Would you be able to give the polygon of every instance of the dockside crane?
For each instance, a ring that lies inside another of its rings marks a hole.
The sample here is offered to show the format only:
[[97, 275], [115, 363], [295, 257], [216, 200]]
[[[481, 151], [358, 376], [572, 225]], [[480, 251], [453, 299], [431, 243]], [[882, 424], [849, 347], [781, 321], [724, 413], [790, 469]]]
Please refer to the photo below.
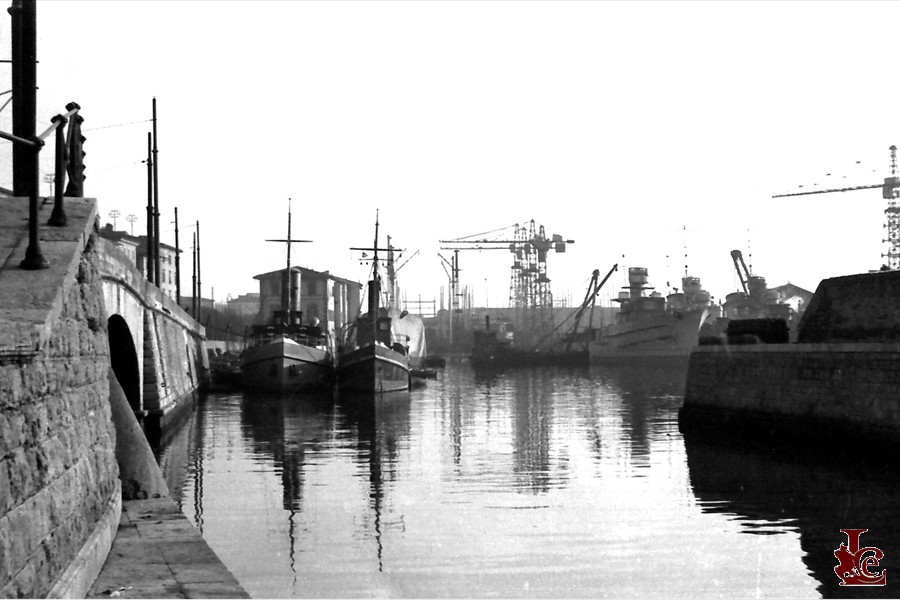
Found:
[[573, 322], [568, 334], [564, 336], [565, 345], [564, 350], [570, 352], [574, 343], [580, 341], [584, 341], [584, 335], [579, 335], [578, 329], [585, 314], [589, 312], [588, 327], [593, 323], [593, 313], [599, 293], [612, 274], [618, 270], [618, 264], [614, 264], [603, 279], [599, 280], [600, 270], [594, 269], [584, 299], [576, 312], [572, 313], [550, 332], [535, 344], [534, 349], [536, 349], [552, 335], [558, 331], [572, 318]]
[[737, 274], [745, 294], [749, 294], [749, 282], [752, 275], [744, 262], [742, 254], [740, 250], [732, 250], [731, 255]]
[[[450, 323], [449, 341], [452, 347], [453, 341], [453, 332], [455, 328], [455, 324], [458, 320], [458, 315], [462, 312], [459, 306], [459, 299], [460, 295], [459, 290], [459, 258], [457, 249], [449, 260], [439, 253], [438, 256], [443, 262], [441, 264], [447, 274], [450, 285], [448, 304], [448, 308], [450, 311]], [[449, 265], [449, 271], [446, 269]]]
[[[474, 239], [484, 233], [450, 240], [439, 240], [443, 244], [454, 244], [440, 249], [453, 250], [501, 250], [508, 249], [513, 256], [510, 280], [510, 306], [516, 308], [539, 308], [552, 307], [552, 295], [550, 289], [550, 280], [547, 274], [547, 257], [551, 249], [558, 253], [565, 252], [567, 244], [572, 244], [575, 240], [566, 240], [561, 235], [555, 234], [548, 238], [543, 225], [536, 225], [532, 219], [528, 227], [518, 224], [512, 225], [513, 237], [494, 239], [488, 238]], [[505, 228], [486, 233], [497, 233], [511, 228]]]
[[[531, 220], [527, 227], [517, 223], [509, 227], [449, 240], [440, 240], [440, 244], [451, 244], [440, 248], [448, 250], [507, 250], [514, 255], [510, 273], [509, 307], [516, 309], [516, 327], [526, 330], [516, 339], [525, 343], [528, 337], [546, 331], [552, 323], [551, 309], [553, 304], [550, 280], [547, 274], [547, 258], [551, 250], [558, 253], [565, 252], [567, 244], [572, 244], [575, 240], [567, 240], [557, 234], [547, 237], [544, 227]], [[492, 236], [511, 229], [511, 237]]]
[[886, 267], [891, 270], [900, 269], [900, 176], [898, 176], [897, 147], [893, 144], [889, 149], [891, 153], [891, 176], [884, 178], [883, 183], [850, 187], [807, 191], [773, 195], [772, 198], [788, 197], [837, 192], [846, 192], [867, 189], [882, 188], [883, 199], [887, 200], [887, 206], [885, 210], [887, 237], [881, 241], [887, 244], [887, 251], [880, 257], [888, 259]]

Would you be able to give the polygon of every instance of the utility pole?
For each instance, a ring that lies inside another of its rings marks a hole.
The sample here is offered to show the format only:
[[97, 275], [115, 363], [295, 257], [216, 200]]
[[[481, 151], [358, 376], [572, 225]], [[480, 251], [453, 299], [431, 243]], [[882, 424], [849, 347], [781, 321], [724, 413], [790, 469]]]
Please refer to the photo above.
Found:
[[146, 276], [149, 282], [154, 284], [154, 268], [155, 262], [154, 255], [154, 251], [156, 247], [154, 241], [154, 225], [153, 184], [152, 133], [148, 132], [147, 138], [148, 152], [146, 161], [148, 169], [147, 174], [148, 195], [147, 212], [147, 237], [146, 260]]
[[175, 261], [176, 295], [176, 303], [180, 306], [181, 299], [180, 284], [180, 256], [179, 237], [178, 214], [178, 207], [174, 208], [175, 219], [174, 223], [175, 227]]
[[197, 290], [196, 294], [197, 298], [197, 317], [194, 319], [198, 319], [202, 311], [202, 295], [201, 291], [202, 287], [201, 280], [201, 251], [200, 236], [199, 221], [196, 221], [196, 251], [197, 273]]
[[134, 236], [133, 235], [133, 225], [137, 220], [137, 216], [133, 214], [129, 214], [126, 218], [130, 225], [130, 235]]
[[158, 287], [160, 284], [160, 247], [159, 208], [158, 181], [158, 150], [157, 145], [158, 141], [157, 130], [156, 101], [155, 96], [152, 101], [152, 117], [153, 143], [152, 147], [153, 169], [153, 193], [155, 242], [154, 257], [155, 282]]
[[196, 230], [193, 234], [192, 261], [192, 301], [191, 312], [192, 316], [196, 321], [197, 317], [197, 233]]

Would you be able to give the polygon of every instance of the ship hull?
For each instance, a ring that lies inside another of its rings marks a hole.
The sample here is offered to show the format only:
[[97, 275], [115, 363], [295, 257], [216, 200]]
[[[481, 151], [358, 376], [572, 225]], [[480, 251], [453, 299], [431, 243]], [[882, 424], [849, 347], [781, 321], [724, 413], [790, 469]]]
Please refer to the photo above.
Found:
[[475, 369], [523, 367], [558, 366], [582, 366], [588, 364], [588, 351], [558, 351], [536, 352], [505, 348], [495, 349], [477, 349], [470, 356], [470, 363]]
[[379, 344], [374, 344], [361, 347], [345, 354], [340, 357], [337, 373], [339, 389], [354, 392], [373, 392], [377, 393], [408, 390], [410, 385], [410, 374], [407, 356]]
[[638, 321], [612, 325], [598, 329], [595, 333], [595, 337], [588, 346], [591, 363], [615, 363], [647, 360], [687, 364], [690, 353], [699, 343], [699, 330], [705, 314], [704, 310], [692, 310], [676, 313], [667, 313], [649, 316]]
[[297, 343], [289, 339], [280, 339], [261, 345], [249, 348], [244, 353], [241, 364], [242, 387], [246, 390], [285, 393], [323, 387], [330, 384], [333, 374], [333, 361], [329, 351]]

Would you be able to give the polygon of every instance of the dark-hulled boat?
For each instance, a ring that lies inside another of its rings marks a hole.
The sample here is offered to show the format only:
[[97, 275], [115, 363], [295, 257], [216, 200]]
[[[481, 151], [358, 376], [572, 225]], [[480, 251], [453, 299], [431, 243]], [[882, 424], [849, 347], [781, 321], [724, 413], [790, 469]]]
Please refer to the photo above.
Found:
[[289, 392], [306, 390], [327, 385], [331, 380], [333, 373], [333, 356], [329, 348], [327, 337], [318, 326], [300, 325], [300, 311], [292, 311], [291, 322], [286, 322], [282, 316], [283, 311], [276, 311], [272, 324], [253, 326], [250, 344], [241, 357], [242, 386], [245, 390], [256, 391]]
[[288, 393], [325, 386], [332, 382], [334, 373], [334, 359], [328, 334], [317, 325], [303, 325], [300, 304], [300, 272], [291, 267], [290, 249], [292, 243], [303, 243], [309, 240], [291, 240], [291, 212], [289, 207], [288, 216], [288, 237], [282, 240], [266, 240], [287, 243], [287, 268], [282, 272], [281, 289], [281, 308], [274, 311], [268, 323], [252, 327], [248, 346], [241, 355], [241, 373], [242, 385], [245, 390]]
[[341, 345], [337, 363], [338, 390], [374, 393], [408, 390], [410, 386], [409, 346], [410, 338], [404, 331], [406, 312], [400, 312], [393, 308], [380, 306], [380, 300], [382, 284], [378, 260], [378, 220], [376, 219], [375, 243], [373, 248], [352, 248], [373, 252], [372, 267], [372, 277], [368, 284], [367, 313], [360, 316], [351, 324]]

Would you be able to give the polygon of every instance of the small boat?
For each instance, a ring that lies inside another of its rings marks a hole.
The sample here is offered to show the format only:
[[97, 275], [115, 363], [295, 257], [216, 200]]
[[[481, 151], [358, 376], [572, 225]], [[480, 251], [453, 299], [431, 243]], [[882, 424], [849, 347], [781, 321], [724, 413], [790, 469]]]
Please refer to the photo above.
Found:
[[281, 309], [273, 311], [270, 321], [265, 324], [252, 326], [248, 346], [241, 355], [241, 365], [242, 385], [245, 390], [290, 393], [324, 386], [332, 382], [334, 363], [329, 336], [317, 323], [302, 325], [302, 313], [299, 309], [300, 271], [291, 267], [290, 249], [292, 243], [303, 243], [309, 240], [291, 240], [291, 213], [289, 204], [288, 217], [288, 237], [283, 240], [266, 240], [287, 243], [287, 268], [282, 272], [281, 291]]
[[[413, 336], [407, 331], [409, 325], [414, 325], [414, 319], [410, 318], [407, 312], [380, 305], [382, 286], [378, 259], [378, 220], [376, 217], [375, 243], [373, 248], [351, 248], [354, 250], [373, 251], [372, 266], [372, 277], [368, 284], [367, 311], [350, 324], [340, 348], [337, 364], [338, 391], [346, 391], [374, 393], [408, 390], [410, 386], [410, 341]], [[421, 328], [421, 319], [417, 324]]]
[[242, 354], [241, 368], [243, 389], [252, 391], [291, 392], [326, 386], [330, 381], [333, 374], [333, 357], [329, 349], [327, 337], [318, 326], [299, 324], [299, 310], [291, 318], [292, 322], [285, 322], [282, 317], [283, 311], [276, 311], [272, 324], [252, 326], [250, 346]]

